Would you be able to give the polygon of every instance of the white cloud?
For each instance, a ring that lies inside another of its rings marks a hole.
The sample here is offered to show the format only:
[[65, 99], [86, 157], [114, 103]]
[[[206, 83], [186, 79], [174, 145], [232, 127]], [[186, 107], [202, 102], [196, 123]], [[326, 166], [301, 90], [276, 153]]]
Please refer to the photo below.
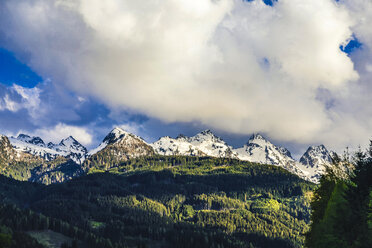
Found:
[[39, 117], [42, 111], [42, 109], [40, 105], [41, 102], [40, 97], [41, 90], [40, 89], [36, 87], [32, 88], [27, 88], [17, 85], [13, 85], [12, 89], [16, 92], [22, 97], [21, 104], [22, 108], [24, 108], [28, 110], [31, 117], [35, 119]]
[[[1, 3], [0, 31], [7, 34], [9, 45], [19, 56], [30, 55], [29, 65], [39, 73], [86, 95], [93, 95], [115, 108], [128, 108], [168, 122], [183, 121], [197, 121], [211, 127], [236, 133], [264, 132], [275, 139], [302, 143], [317, 142], [346, 145], [349, 139], [339, 139], [350, 128], [357, 129], [353, 143], [366, 139], [371, 122], [366, 118], [361, 117], [364, 112], [353, 112], [350, 105], [367, 98], [363, 91], [354, 96], [355, 90], [363, 79], [350, 57], [340, 51], [339, 46], [348, 43], [354, 31], [365, 42], [369, 44], [371, 35], [363, 18], [371, 14], [363, 8], [372, 9], [365, 1], [358, 1], [357, 7], [351, 7], [351, 0], [338, 3], [332, 0], [279, 0], [272, 8], [261, 1], [244, 2], [237, 0], [175, 0], [153, 1], [85, 0], [5, 1]], [[329, 109], [318, 96], [319, 88], [323, 88], [336, 103]], [[346, 125], [342, 118], [350, 119]], [[359, 19], [352, 16], [360, 14]]]
[[59, 143], [61, 140], [66, 138], [70, 136], [71, 135], [72, 136], [83, 145], [90, 145], [92, 142], [92, 135], [88, 132], [87, 128], [68, 125], [62, 123], [58, 123], [55, 127], [51, 128], [44, 128], [35, 130], [33, 135], [38, 136], [46, 140], [51, 141], [55, 143]]
[[8, 94], [6, 94], [3, 99], [0, 99], [0, 111], [7, 110], [14, 112], [16, 112], [21, 108], [20, 104], [19, 104], [11, 99], [10, 98]]
[[40, 94], [41, 90], [37, 87], [33, 88], [25, 88], [21, 86], [14, 84], [12, 87], [4, 89], [6, 90], [4, 97], [0, 101], [0, 110], [8, 110], [14, 112], [16, 112], [22, 109], [27, 109], [32, 117], [36, 119], [40, 110]]

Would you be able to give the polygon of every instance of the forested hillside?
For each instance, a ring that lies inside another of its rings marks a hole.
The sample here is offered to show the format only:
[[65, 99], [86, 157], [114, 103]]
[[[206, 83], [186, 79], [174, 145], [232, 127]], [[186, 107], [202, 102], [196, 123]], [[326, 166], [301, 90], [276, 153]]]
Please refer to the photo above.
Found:
[[2, 204], [0, 210], [0, 221], [2, 237], [12, 239], [13, 245], [19, 240], [19, 233], [29, 238], [29, 244], [35, 241], [26, 234], [48, 229], [66, 236], [70, 241], [62, 246], [91, 247], [279, 247], [301, 247], [304, 242], [304, 235], [307, 231], [310, 218], [310, 202], [311, 192], [315, 186], [276, 166], [257, 164], [231, 159], [200, 157], [164, 156], [153, 156], [128, 160], [107, 171], [105, 165], [96, 164], [87, 175], [61, 184], [46, 185], [18, 182], [4, 177], [0, 177], [0, 191]]

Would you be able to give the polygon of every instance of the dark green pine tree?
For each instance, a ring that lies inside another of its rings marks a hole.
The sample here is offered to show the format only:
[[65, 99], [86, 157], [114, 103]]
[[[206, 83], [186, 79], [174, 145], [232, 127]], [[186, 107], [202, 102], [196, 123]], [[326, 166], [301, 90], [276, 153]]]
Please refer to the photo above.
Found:
[[365, 154], [359, 150], [356, 154], [355, 169], [354, 174], [351, 178], [349, 189], [346, 194], [346, 197], [350, 205], [352, 213], [349, 223], [349, 231], [346, 235], [348, 236], [351, 247], [372, 247], [372, 239], [370, 227], [368, 225], [368, 217], [371, 210], [369, 205], [370, 201], [370, 196], [372, 189], [372, 141], [369, 148]]
[[354, 161], [355, 170], [348, 180], [337, 178], [331, 170], [328, 170], [326, 175], [322, 177], [320, 187], [315, 191], [315, 195], [312, 204], [312, 222], [310, 231], [307, 235], [306, 240], [306, 246], [310, 248], [314, 247], [319, 248], [325, 247], [330, 248], [335, 247], [368, 248], [372, 247], [372, 149], [372, 142], [367, 152], [362, 152], [360, 148], [354, 155], [353, 163]]

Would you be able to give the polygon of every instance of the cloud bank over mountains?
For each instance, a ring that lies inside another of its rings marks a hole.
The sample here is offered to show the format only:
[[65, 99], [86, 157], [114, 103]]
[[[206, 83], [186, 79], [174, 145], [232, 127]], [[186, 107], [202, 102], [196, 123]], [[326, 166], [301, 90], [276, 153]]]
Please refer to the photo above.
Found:
[[[311, 143], [323, 143], [336, 149], [367, 142], [371, 135], [372, 119], [372, 109], [369, 105], [372, 88], [371, 84], [372, 66], [369, 61], [371, 57], [372, 33], [368, 27], [372, 20], [372, 4], [362, 0], [315, 0], [311, 1], [295, 0], [280, 0], [270, 7], [262, 1], [218, 0], [166, 0], [162, 1], [100, 0], [27, 0], [15, 1], [5, 0], [0, 3], [0, 45], [12, 51], [40, 75], [59, 87], [66, 87], [80, 95], [97, 98], [112, 109], [124, 109], [168, 122], [197, 122], [215, 129], [238, 134], [261, 132], [277, 140], [302, 144]], [[354, 36], [362, 43], [362, 48], [349, 55], [341, 51]], [[14, 108], [5, 93], [0, 101], [0, 109]], [[40, 94], [36, 87], [33, 94]]]

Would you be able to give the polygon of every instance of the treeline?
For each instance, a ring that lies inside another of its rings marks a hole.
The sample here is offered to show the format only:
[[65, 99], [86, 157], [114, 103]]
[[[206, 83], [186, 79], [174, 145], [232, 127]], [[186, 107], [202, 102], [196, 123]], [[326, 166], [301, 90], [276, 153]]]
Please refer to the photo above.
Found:
[[336, 159], [334, 164], [353, 163], [355, 170], [346, 178], [340, 177], [338, 173], [330, 170], [321, 179], [321, 185], [315, 192], [315, 196], [312, 205], [312, 220], [311, 229], [306, 238], [306, 246], [310, 248], [333, 248], [368, 248], [372, 247], [372, 140], [369, 149], [365, 152], [359, 150], [353, 157], [353, 161]]

